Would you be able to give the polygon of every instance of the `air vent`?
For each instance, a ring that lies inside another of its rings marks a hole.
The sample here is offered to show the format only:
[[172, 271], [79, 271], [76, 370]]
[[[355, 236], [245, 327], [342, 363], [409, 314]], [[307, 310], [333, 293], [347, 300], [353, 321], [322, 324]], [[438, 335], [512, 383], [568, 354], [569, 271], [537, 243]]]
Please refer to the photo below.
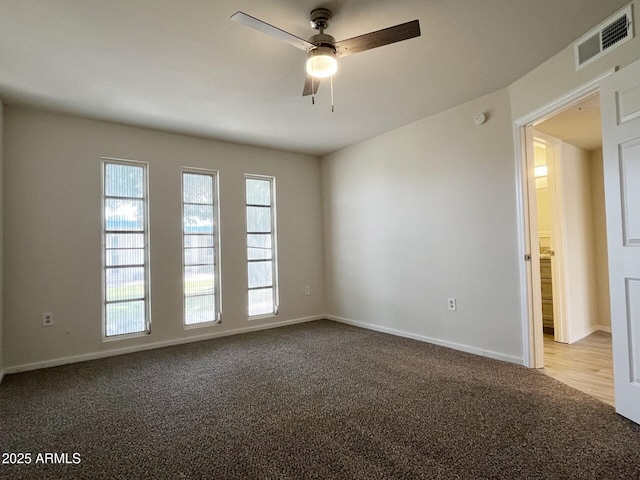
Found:
[[574, 49], [576, 65], [576, 70], [580, 69], [599, 58], [611, 50], [620, 45], [633, 38], [632, 6], [630, 5], [625, 8], [611, 17], [582, 37], [575, 44]]

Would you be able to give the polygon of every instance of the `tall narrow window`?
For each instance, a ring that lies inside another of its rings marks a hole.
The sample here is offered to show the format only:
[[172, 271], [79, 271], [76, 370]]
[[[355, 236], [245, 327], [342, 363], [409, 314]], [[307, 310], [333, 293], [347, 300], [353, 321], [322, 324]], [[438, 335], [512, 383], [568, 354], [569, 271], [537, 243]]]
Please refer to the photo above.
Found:
[[147, 163], [103, 159], [103, 296], [104, 300], [103, 319], [105, 337], [148, 332], [150, 327], [149, 300], [148, 235], [147, 184]]
[[245, 176], [246, 188], [247, 246], [248, 272], [248, 316], [270, 315], [278, 313], [277, 265], [276, 248], [275, 178], [271, 177], [249, 175]]
[[217, 190], [216, 173], [211, 171], [183, 170], [182, 176], [183, 208], [183, 258], [184, 324], [188, 326], [217, 322], [221, 320], [220, 308], [218, 256], [217, 201]]

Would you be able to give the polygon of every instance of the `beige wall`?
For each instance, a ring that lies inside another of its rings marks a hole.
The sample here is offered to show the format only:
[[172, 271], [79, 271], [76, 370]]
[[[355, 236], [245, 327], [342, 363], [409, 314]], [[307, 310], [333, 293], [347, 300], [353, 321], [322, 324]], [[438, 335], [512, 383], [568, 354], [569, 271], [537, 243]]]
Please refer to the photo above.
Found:
[[592, 188], [591, 193], [592, 201], [593, 223], [594, 257], [596, 273], [597, 289], [598, 319], [598, 325], [606, 330], [610, 331], [611, 325], [611, 321], [609, 287], [608, 278], [609, 280], [605, 207], [604, 188], [603, 157], [602, 149], [591, 152], [591, 168]]
[[591, 157], [588, 152], [563, 142], [560, 166], [564, 201], [565, 235], [565, 259], [567, 288], [565, 302], [568, 319], [568, 342], [572, 343], [581, 339], [598, 329], [598, 314], [595, 251], [593, 232]]
[[[4, 118], [5, 146], [5, 273], [4, 340], [5, 368], [102, 354], [128, 348], [144, 348], [150, 345], [186, 341], [202, 336], [233, 332], [276, 323], [312, 318], [325, 312], [324, 293], [320, 176], [318, 158], [225, 143], [10, 107], [6, 107]], [[149, 161], [150, 189], [150, 227], [152, 334], [134, 339], [103, 342], [101, 332], [101, 191], [100, 160], [102, 156]], [[221, 252], [223, 316], [222, 325], [186, 330], [182, 326], [182, 304], [180, 166], [211, 168], [220, 171], [221, 218]], [[277, 189], [280, 296], [280, 315], [271, 319], [248, 321], [246, 315], [246, 271], [244, 185], [244, 173], [274, 175], [277, 179]], [[46, 328], [42, 326], [42, 312], [54, 312], [55, 326]], [[304, 285], [311, 286], [311, 296], [304, 296]]]
[[3, 133], [4, 132], [3, 123], [4, 116], [3, 111], [4, 109], [2, 99], [0, 99], [0, 381], [1, 381], [4, 373], [3, 322], [3, 300], [4, 294], [3, 281], [4, 247], [3, 249], [4, 205], [4, 196], [3, 191], [4, 177], [3, 154], [4, 150]]
[[[513, 146], [508, 91], [502, 90], [324, 157], [321, 162], [324, 197], [325, 259], [327, 286], [327, 313], [336, 318], [516, 362], [522, 362], [522, 335], [519, 309], [518, 264]], [[481, 112], [488, 112], [488, 122], [481, 126], [474, 125], [474, 117]], [[457, 297], [458, 311], [447, 311], [448, 297]]]

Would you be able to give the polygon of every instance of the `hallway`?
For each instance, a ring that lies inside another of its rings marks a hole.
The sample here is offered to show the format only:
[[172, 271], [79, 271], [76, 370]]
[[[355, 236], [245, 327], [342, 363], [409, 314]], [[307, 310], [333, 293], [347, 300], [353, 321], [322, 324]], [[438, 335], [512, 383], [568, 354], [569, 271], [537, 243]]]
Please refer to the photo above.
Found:
[[613, 364], [611, 334], [599, 331], [571, 345], [554, 342], [552, 335], [544, 334], [544, 350], [545, 366], [542, 370], [543, 373], [568, 385], [589, 394], [610, 405], [614, 406]]

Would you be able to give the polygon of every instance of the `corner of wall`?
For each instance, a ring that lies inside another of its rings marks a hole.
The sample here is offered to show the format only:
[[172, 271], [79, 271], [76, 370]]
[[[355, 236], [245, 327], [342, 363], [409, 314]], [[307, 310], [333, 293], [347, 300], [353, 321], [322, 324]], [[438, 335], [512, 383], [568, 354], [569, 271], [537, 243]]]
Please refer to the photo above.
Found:
[[[573, 43], [512, 84], [508, 88], [511, 103], [512, 119], [519, 119], [588, 83], [598, 77], [615, 68], [622, 68], [640, 58], [640, 32], [636, 31], [634, 38], [580, 70], [576, 70]], [[633, 0], [634, 16], [638, 17], [640, 13], [640, 0]]]
[[595, 249], [594, 256], [598, 289], [597, 293], [598, 315], [599, 330], [611, 332], [610, 294], [609, 291], [609, 277], [607, 244], [604, 187], [603, 156], [602, 148], [591, 151], [591, 172], [592, 184], [591, 189], [593, 217], [593, 236], [595, 244]]
[[4, 110], [2, 100], [0, 97], [0, 382], [1, 384], [4, 374], [3, 347], [3, 255], [3, 227], [4, 223], [3, 218], [3, 211], [4, 213], [3, 202], [4, 195], [3, 192], [3, 155], [4, 151], [3, 142], [3, 132], [4, 128], [3, 124], [4, 116]]

